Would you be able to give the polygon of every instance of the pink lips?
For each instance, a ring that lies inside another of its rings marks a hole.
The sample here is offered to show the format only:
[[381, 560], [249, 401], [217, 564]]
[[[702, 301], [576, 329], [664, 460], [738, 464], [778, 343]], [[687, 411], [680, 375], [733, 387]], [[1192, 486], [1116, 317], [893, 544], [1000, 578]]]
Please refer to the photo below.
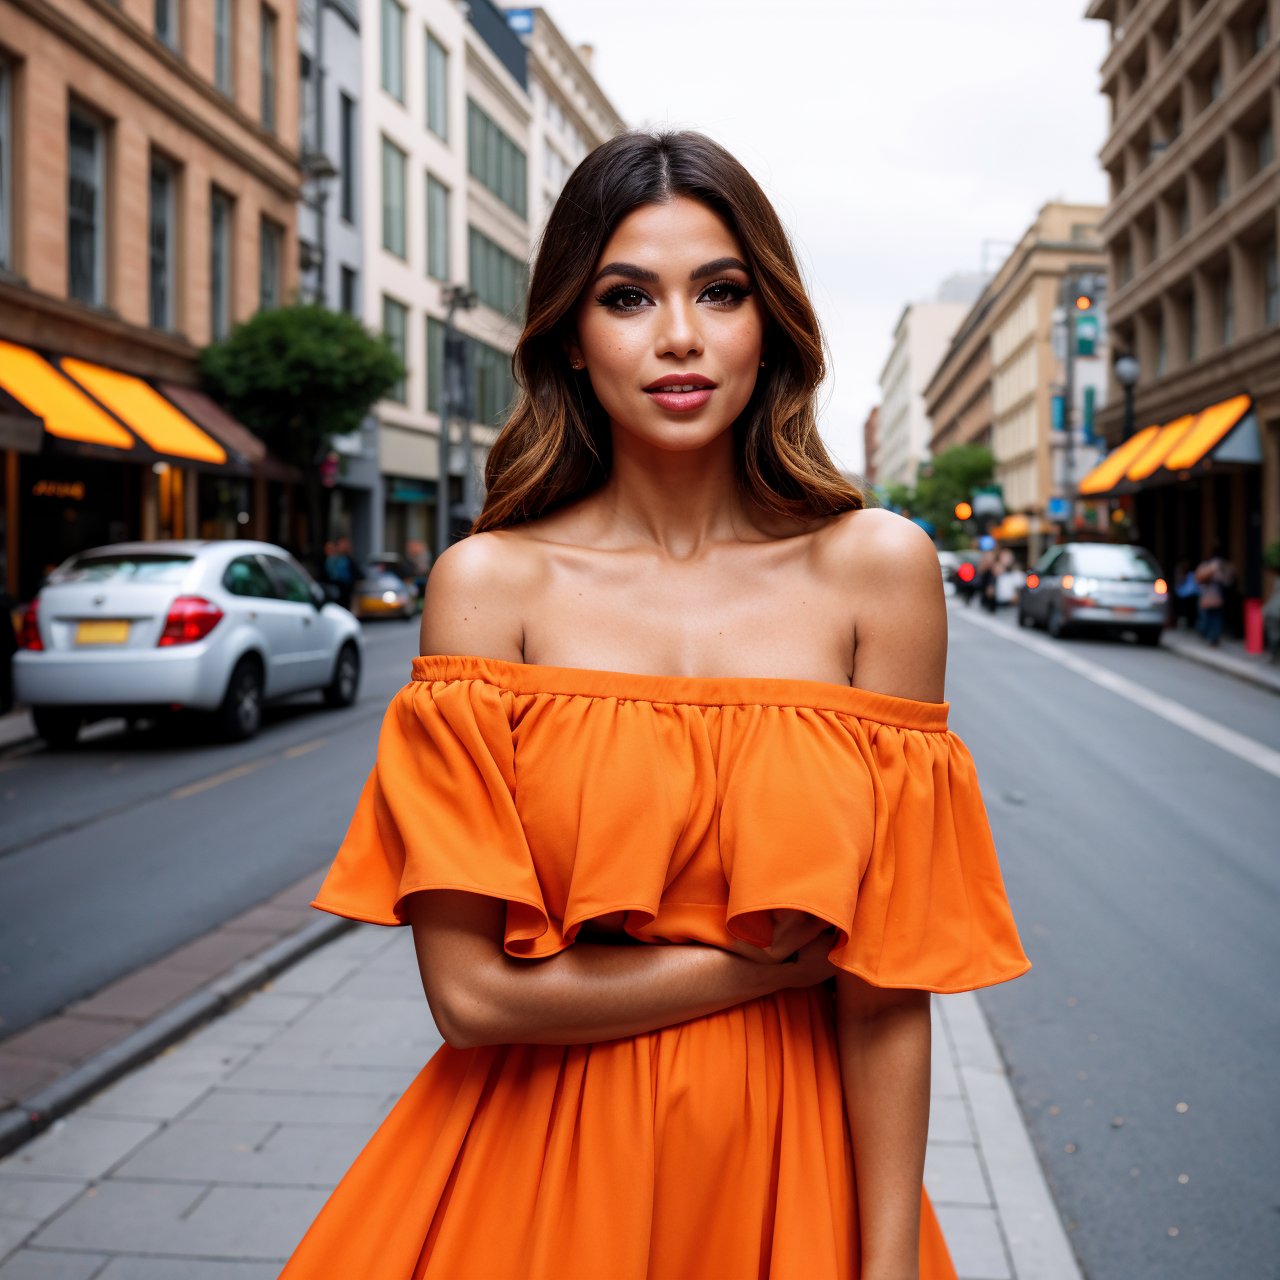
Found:
[[708, 402], [716, 386], [711, 380], [696, 374], [671, 374], [657, 380], [643, 390], [661, 407], [671, 412], [689, 412], [700, 408]]

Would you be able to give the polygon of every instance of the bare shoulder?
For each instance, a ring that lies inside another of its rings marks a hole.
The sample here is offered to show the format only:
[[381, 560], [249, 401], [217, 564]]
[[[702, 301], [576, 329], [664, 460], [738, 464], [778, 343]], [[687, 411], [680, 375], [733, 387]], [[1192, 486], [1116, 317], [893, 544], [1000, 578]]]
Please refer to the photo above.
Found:
[[452, 546], [436, 559], [428, 579], [422, 617], [420, 651], [424, 654], [455, 654], [522, 662], [525, 604], [536, 590], [540, 574], [539, 558], [529, 541], [506, 530], [470, 535]]
[[884, 509], [864, 509], [836, 518], [822, 533], [824, 567], [848, 593], [855, 619], [854, 683], [862, 687], [922, 701], [941, 701], [944, 697], [947, 633], [945, 598], [936, 548], [927, 533], [913, 522]]

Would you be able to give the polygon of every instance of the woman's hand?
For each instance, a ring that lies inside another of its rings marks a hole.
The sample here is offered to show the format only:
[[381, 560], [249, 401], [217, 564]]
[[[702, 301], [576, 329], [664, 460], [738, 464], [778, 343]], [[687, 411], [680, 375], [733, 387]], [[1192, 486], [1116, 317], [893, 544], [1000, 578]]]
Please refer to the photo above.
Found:
[[792, 910], [776, 910], [771, 913], [773, 921], [773, 939], [770, 945], [762, 948], [734, 938], [725, 949], [761, 964], [775, 964], [786, 961], [820, 935], [830, 934], [830, 927], [823, 921], [804, 912]]

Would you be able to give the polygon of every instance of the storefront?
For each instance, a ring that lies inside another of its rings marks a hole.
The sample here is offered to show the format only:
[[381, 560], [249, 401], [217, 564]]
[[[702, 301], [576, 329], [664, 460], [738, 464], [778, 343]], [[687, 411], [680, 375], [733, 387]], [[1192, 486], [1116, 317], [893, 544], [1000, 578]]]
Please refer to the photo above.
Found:
[[1242, 601], [1263, 596], [1265, 435], [1280, 428], [1280, 414], [1272, 415], [1269, 426], [1262, 407], [1250, 396], [1242, 393], [1160, 424], [1148, 425], [1115, 448], [1080, 484], [1080, 496], [1110, 503], [1110, 522], [1117, 533], [1150, 549], [1168, 575], [1178, 581], [1181, 569], [1193, 568], [1217, 548], [1234, 564], [1239, 588], [1229, 602], [1228, 626], [1240, 633]]
[[[4, 503], [5, 586], [19, 601], [34, 594], [48, 570], [79, 549], [108, 542], [208, 536], [261, 536], [262, 515], [253, 513], [253, 496], [268, 482], [262, 471], [272, 465], [261, 443], [199, 393], [152, 383], [113, 368], [0, 341], [0, 415], [14, 428], [25, 425], [22, 447], [6, 447]], [[227, 486], [235, 512], [232, 524], [204, 517], [209, 487]], [[256, 463], [235, 445], [262, 452]], [[219, 417], [216, 431], [196, 419]]]

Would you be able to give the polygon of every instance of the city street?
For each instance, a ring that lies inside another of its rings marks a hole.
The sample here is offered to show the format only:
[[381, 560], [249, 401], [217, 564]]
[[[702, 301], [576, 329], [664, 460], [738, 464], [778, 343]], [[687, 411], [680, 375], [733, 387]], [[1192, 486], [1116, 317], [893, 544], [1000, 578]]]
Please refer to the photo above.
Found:
[[[953, 603], [949, 686], [953, 723], [977, 760], [1011, 898], [1035, 969], [1026, 978], [980, 995], [1063, 1219], [1089, 1280], [1198, 1280], [1206, 1275], [1270, 1276], [1280, 1245], [1275, 1199], [1280, 1169], [1272, 1137], [1274, 1063], [1280, 1043], [1275, 1015], [1277, 869], [1271, 857], [1280, 752], [1280, 705], [1273, 696], [1168, 652], [1103, 641], [1058, 642]], [[257, 741], [238, 747], [188, 743], [184, 734], [105, 727], [67, 756], [27, 745], [0, 757], [3, 845], [0, 857], [0, 1010], [10, 1033], [189, 941], [328, 861], [373, 755], [378, 719], [417, 645], [414, 623], [367, 626], [366, 672], [358, 705], [335, 713], [308, 702], [276, 711]]]
[[[1041, 633], [1019, 632], [1005, 612], [993, 623], [974, 608], [953, 607], [949, 688], [953, 723], [976, 757], [1011, 899], [1034, 967], [1029, 976], [981, 995], [1064, 1220], [1089, 1280], [1202, 1280], [1206, 1276], [1271, 1277], [1280, 1253], [1280, 1161], [1274, 1139], [1278, 952], [1275, 923], [1280, 875], [1274, 854], [1280, 700], [1164, 651], [1099, 640], [1051, 641]], [[1255, 744], [1222, 738], [1254, 758], [1247, 760], [1166, 717], [1182, 719], [1211, 735], [1233, 731]], [[1094, 668], [1094, 680], [1060, 664], [1062, 658]]]
[[202, 726], [187, 723], [131, 733], [118, 721], [86, 731], [76, 750], [60, 755], [30, 743], [0, 754], [0, 1035], [8, 1035], [188, 942], [330, 861], [374, 755], [379, 722], [390, 696], [408, 677], [410, 657], [418, 651], [417, 620], [366, 623], [364, 669], [358, 702], [347, 710], [329, 710], [313, 695], [268, 710], [262, 734], [249, 742], [229, 746], [210, 741]]

